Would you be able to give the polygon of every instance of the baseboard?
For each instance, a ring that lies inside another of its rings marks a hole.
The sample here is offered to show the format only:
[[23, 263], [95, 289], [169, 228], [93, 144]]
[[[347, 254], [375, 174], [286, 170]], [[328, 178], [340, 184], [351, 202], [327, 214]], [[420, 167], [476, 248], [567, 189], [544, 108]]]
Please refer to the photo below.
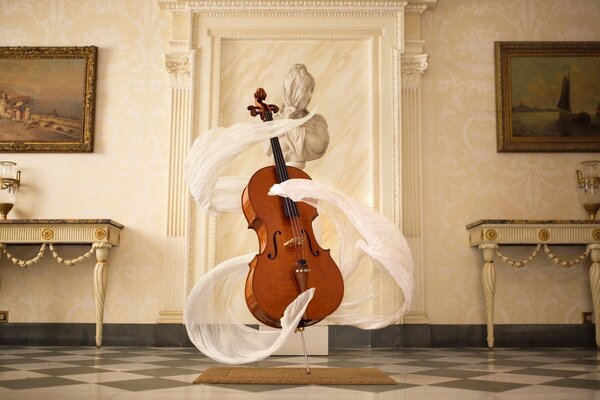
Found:
[[[422, 347], [486, 347], [486, 325], [449, 325], [409, 324], [390, 326], [382, 329], [372, 330], [364, 330], [348, 326], [329, 326], [329, 348]], [[508, 324], [495, 326], [495, 347], [595, 347], [594, 325], [546, 324]], [[95, 324], [77, 323], [9, 323], [0, 325], [0, 345], [77, 346], [95, 346]], [[135, 346], [188, 347], [193, 346], [188, 337], [185, 328], [182, 324], [109, 324], [103, 326], [103, 346]]]
[[[487, 332], [486, 325], [446, 325], [413, 324], [409, 325], [396, 325], [376, 330], [366, 331], [357, 328], [346, 326], [330, 326], [329, 338], [330, 348], [360, 347], [487, 347]], [[596, 347], [594, 325], [574, 324], [507, 324], [505, 325], [495, 325], [494, 333], [495, 339], [494, 343], [495, 347]]]
[[[44, 345], [53, 346], [57, 345], [68, 346], [95, 346], [95, 339], [96, 325], [91, 323], [11, 323], [0, 325], [0, 345]], [[187, 335], [184, 325], [180, 324], [112, 324], [103, 324], [103, 346], [147, 346], [170, 347], [184, 347], [193, 346]]]

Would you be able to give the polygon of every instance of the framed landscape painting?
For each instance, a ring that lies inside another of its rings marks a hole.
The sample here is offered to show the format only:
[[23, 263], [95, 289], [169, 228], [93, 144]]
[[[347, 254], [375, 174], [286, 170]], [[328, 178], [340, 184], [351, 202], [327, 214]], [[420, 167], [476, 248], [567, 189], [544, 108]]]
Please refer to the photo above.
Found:
[[93, 152], [94, 118], [97, 53], [97, 46], [85, 47], [0, 47], [0, 152]]
[[499, 152], [591, 152], [600, 150], [600, 42], [495, 42], [497, 130], [497, 148]]

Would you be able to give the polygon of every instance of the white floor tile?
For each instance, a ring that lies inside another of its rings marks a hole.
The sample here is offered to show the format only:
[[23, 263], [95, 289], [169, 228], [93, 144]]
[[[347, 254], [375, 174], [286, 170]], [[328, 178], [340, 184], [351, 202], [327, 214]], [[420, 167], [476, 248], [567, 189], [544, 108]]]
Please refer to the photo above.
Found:
[[557, 379], [556, 377], [552, 377], [535, 375], [514, 374], [508, 373], [495, 373], [497, 374], [488, 375], [477, 377], [470, 378], [473, 379], [500, 382], [520, 383], [523, 384], [534, 385], [541, 384], [552, 381]]
[[69, 375], [68, 378], [74, 380], [90, 383], [108, 382], [115, 381], [138, 379], [143, 378], [138, 374], [123, 372], [100, 372], [94, 373], [73, 375]]

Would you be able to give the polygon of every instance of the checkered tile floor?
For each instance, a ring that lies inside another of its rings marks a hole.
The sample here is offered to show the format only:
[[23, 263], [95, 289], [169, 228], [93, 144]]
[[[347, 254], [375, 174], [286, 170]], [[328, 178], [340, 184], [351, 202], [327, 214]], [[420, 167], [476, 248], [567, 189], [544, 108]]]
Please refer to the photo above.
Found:
[[[310, 357], [311, 367], [376, 367], [394, 378], [399, 383], [394, 386], [288, 386], [266, 385], [192, 385], [193, 379], [208, 367], [219, 365], [205, 357], [193, 348], [108, 347], [100, 349], [83, 347], [13, 347], [0, 346], [0, 399], [45, 399], [206, 399], [340, 399], [456, 399], [600, 399], [600, 354], [595, 349], [567, 348], [537, 349], [511, 348], [498, 348], [491, 352], [486, 349], [416, 349], [412, 348], [335, 350], [327, 357]], [[276, 356], [247, 366], [275, 367], [303, 366], [303, 356]]]

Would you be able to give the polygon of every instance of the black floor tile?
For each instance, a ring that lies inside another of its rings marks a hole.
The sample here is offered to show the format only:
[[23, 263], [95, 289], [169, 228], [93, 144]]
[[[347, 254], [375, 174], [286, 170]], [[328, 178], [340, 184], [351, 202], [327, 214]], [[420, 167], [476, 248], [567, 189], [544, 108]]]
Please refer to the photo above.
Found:
[[445, 368], [457, 366], [464, 363], [453, 362], [435, 361], [431, 361], [424, 360], [420, 361], [413, 361], [398, 363], [394, 364], [400, 365], [404, 365], [421, 367], [434, 368]]
[[148, 378], [144, 379], [139, 379], [98, 383], [101, 385], [112, 387], [118, 389], [130, 391], [141, 391], [162, 389], [186, 386], [190, 385], [190, 383], [165, 379], [163, 378]]
[[0, 381], [0, 386], [10, 389], [17, 390], [51, 387], [79, 384], [83, 383], [78, 381], [57, 377], [42, 377], [40, 378], [34, 378]]
[[440, 369], [435, 369], [420, 371], [416, 372], [416, 374], [423, 375], [443, 377], [460, 378], [464, 379], [467, 378], [471, 378], [486, 375], [490, 375], [490, 372], [479, 371], [467, 370], [454, 369], [450, 369], [438, 368]]
[[104, 366], [118, 364], [126, 363], [127, 361], [115, 359], [99, 358], [92, 358], [90, 359], [82, 360], [66, 361], [62, 361], [62, 362], [73, 365], [84, 366]]
[[0, 365], [4, 366], [9, 365], [23, 364], [42, 363], [47, 362], [47, 361], [31, 358], [23, 357], [25, 358], [16, 358], [4, 359], [0, 359]]
[[575, 379], [563, 379], [561, 380], [553, 381], [545, 383], [544, 385], [549, 386], [566, 387], [571, 388], [588, 389], [593, 390], [600, 391], [600, 380]]
[[110, 370], [104, 369], [85, 366], [80, 366], [76, 367], [66, 367], [43, 369], [36, 369], [35, 372], [41, 374], [56, 376], [81, 375], [79, 374], [110, 372]]
[[478, 380], [463, 379], [465, 380], [458, 380], [440, 383], [431, 386], [437, 386], [453, 388], [458, 389], [473, 390], [477, 391], [498, 393], [526, 386], [528, 385], [514, 383]]
[[573, 376], [580, 375], [583, 373], [581, 371], [565, 370], [552, 369], [534, 368], [526, 368], [522, 369], [511, 371], [512, 374], [535, 375], [540, 376], [557, 377], [561, 377], [566, 378]]

